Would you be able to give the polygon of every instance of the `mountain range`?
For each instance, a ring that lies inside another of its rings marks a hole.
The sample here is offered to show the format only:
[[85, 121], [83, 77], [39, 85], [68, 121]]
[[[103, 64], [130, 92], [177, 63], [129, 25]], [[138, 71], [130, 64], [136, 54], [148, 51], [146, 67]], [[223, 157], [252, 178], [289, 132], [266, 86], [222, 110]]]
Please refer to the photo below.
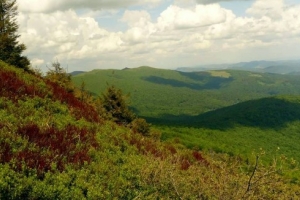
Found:
[[262, 60], [260, 61], [256, 61], [244, 62], [228, 64], [222, 64], [202, 65], [190, 67], [181, 67], [176, 70], [181, 71], [188, 72], [205, 71], [211, 70], [230, 69], [234, 69], [241, 70], [258, 72], [265, 73], [289, 74], [295, 74], [300, 73], [300, 60], [296, 60], [276, 61], [266, 61]]
[[278, 95], [300, 95], [300, 81], [299, 77], [295, 75], [253, 72], [240, 70], [217, 70], [194, 72], [183, 72], [175, 70], [167, 70], [148, 67], [140, 67], [123, 70], [95, 70], [77, 75], [72, 77], [73, 82], [79, 87], [84, 81], [87, 90], [96, 95], [100, 95], [108, 85], [114, 85], [130, 96], [131, 106], [138, 115], [146, 117], [158, 116], [167, 114], [178, 115], [196, 115], [249, 100]]

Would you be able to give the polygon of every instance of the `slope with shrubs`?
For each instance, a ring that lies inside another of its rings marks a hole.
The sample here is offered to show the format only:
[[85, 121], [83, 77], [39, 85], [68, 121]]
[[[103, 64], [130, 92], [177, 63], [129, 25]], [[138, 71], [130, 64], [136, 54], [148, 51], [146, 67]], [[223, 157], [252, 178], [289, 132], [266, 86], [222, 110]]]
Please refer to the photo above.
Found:
[[137, 127], [141, 120], [131, 125], [120, 123], [104, 115], [102, 105], [86, 99], [82, 95], [75, 95], [78, 90], [67, 89], [56, 81], [47, 79], [34, 74], [30, 74], [0, 62], [0, 193], [0, 199], [159, 199], [260, 199], [294, 199], [299, 198], [299, 186], [283, 176], [286, 171], [284, 159], [278, 159], [269, 167], [264, 167], [261, 163], [263, 155], [254, 156], [247, 162], [237, 158], [222, 154], [209, 153], [205, 154], [199, 151], [187, 149], [175, 141], [166, 143], [160, 142], [157, 130], [150, 130], [146, 137]]

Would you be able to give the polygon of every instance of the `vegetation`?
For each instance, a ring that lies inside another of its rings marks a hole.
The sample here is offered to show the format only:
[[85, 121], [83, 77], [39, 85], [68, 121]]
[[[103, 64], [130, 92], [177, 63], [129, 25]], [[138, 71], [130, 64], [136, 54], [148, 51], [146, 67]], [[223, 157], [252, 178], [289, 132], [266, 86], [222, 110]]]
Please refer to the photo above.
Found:
[[[299, 163], [299, 147], [297, 143], [299, 139], [300, 115], [299, 105], [300, 101], [298, 84], [299, 80], [296, 76], [257, 73], [240, 71], [226, 70], [207, 72], [185, 73], [168, 70], [164, 70], [142, 67], [137, 69], [115, 70], [96, 70], [73, 77], [75, 83], [80, 79], [87, 81], [87, 89], [93, 92], [94, 84], [100, 85], [104, 81], [112, 81], [131, 94], [133, 110], [144, 117], [162, 132], [162, 139], [166, 141], [180, 140], [185, 146], [206, 151], [213, 151], [237, 156], [247, 160], [253, 153], [262, 149], [267, 152], [265, 163], [270, 163], [275, 155], [284, 155]], [[213, 108], [207, 113], [208, 107]], [[278, 94], [286, 94], [279, 97]], [[269, 96], [266, 98], [260, 97]]]
[[143, 130], [149, 129], [140, 118], [137, 123], [142, 124], [140, 128], [135, 128], [136, 119], [132, 121], [132, 126], [126, 126], [104, 118], [95, 105], [82, 100], [76, 91], [67, 90], [56, 82], [36, 75], [31, 75], [0, 61], [0, 147], [0, 199], [135, 199], [237, 199], [267, 199], [278, 198], [282, 199], [299, 198], [299, 185], [295, 184], [295, 180], [282, 175], [295, 168], [289, 161], [282, 158], [275, 158], [268, 168], [262, 164], [264, 157], [263, 153], [257, 153], [244, 160], [236, 157], [210, 152], [205, 153], [197, 150], [189, 150], [177, 142], [160, 142], [158, 138], [154, 138], [157, 130], [151, 129], [149, 134], [143, 134]]
[[134, 115], [129, 109], [126, 102], [125, 98], [122, 94], [121, 90], [114, 87], [115, 86], [111, 86], [107, 88], [107, 90], [103, 93], [102, 98], [102, 102], [101, 106], [103, 107], [105, 111], [108, 116], [108, 118], [117, 123], [126, 125], [132, 122], [135, 117]]
[[298, 76], [270, 74], [231, 70], [226, 70], [207, 72], [195, 72], [187, 73], [170, 70], [156, 69], [148, 67], [142, 67], [134, 69], [114, 70], [95, 70], [77, 75], [72, 77], [72, 81], [79, 87], [84, 80], [86, 89], [93, 94], [98, 95], [105, 91], [107, 83], [121, 89], [125, 93], [129, 93], [131, 101], [130, 105], [134, 112], [139, 116], [152, 118], [154, 117], [159, 118], [170, 115], [178, 116], [183, 115], [192, 116], [196, 116], [203, 113], [250, 100], [279, 95], [300, 95], [300, 80]]
[[25, 57], [21, 55], [22, 53], [26, 48], [24, 44], [19, 44], [18, 40], [19, 36], [17, 33], [18, 27], [15, 18], [17, 15], [17, 9], [16, 0], [0, 0], [0, 60], [1, 60], [12, 65], [16, 67], [26, 69], [24, 70], [29, 70], [29, 66], [30, 64], [29, 60]]
[[[26, 46], [17, 44], [16, 25], [14, 21], [16, 1], [2, 0], [1, 5], [0, 25], [1, 47], [6, 53], [5, 58], [7, 63], [0, 61], [0, 199], [276, 199], [300, 199], [297, 161], [281, 155], [267, 156], [263, 150], [239, 156], [235, 152], [230, 155], [222, 152], [228, 152], [241, 142], [239, 139], [231, 143], [233, 148], [221, 146], [224, 141], [218, 139], [221, 151], [199, 151], [204, 149], [193, 136], [194, 132], [190, 130], [184, 136], [191, 136], [198, 144], [198, 148], [188, 149], [179, 142], [179, 138], [161, 142], [159, 130], [150, 126], [145, 119], [137, 117], [129, 108], [126, 100], [121, 91], [114, 86], [108, 87], [101, 97], [93, 97], [87, 89], [84, 80], [78, 88], [74, 86], [70, 77], [58, 62], [54, 62], [51, 69], [44, 77], [35, 72], [28, 73], [28, 60], [20, 55]], [[196, 130], [200, 128], [202, 137], [206, 130], [220, 131], [225, 136], [224, 131], [235, 128], [248, 128], [269, 130], [272, 126], [277, 132], [292, 124], [299, 128], [299, 100], [295, 98], [278, 98], [262, 99], [260, 103], [247, 102], [218, 111], [183, 118], [187, 120], [172, 126], [176, 132], [170, 133], [169, 128], [162, 127], [164, 139], [181, 130], [181, 124], [192, 127]], [[165, 77], [170, 71], [157, 71], [147, 68], [137, 69], [138, 73], [145, 71], [149, 76], [143, 76], [142, 80], [154, 85], [165, 85], [169, 90], [164, 95], [172, 94], [172, 88], [187, 88], [192, 91], [207, 91], [228, 88], [235, 79], [235, 71], [218, 71], [196, 74], [185, 74], [177, 72], [171, 72], [178, 80]], [[258, 79], [254, 79], [261, 85], [274, 84], [274, 80]], [[242, 108], [250, 108], [250, 112], [238, 113]], [[299, 136], [293, 133], [289, 135], [298, 142]], [[247, 74], [251, 77], [261, 78], [260, 74]], [[157, 120], [157, 112], [151, 115], [153, 121]], [[225, 103], [221, 100], [219, 104], [210, 104], [217, 107]], [[274, 106], [282, 106], [283, 110], [271, 108]], [[123, 78], [112, 72], [113, 78]], [[266, 94], [263, 92], [256, 92], [257, 96]], [[213, 125], [215, 119], [219, 120], [217, 126]], [[267, 112], [266, 107], [277, 112]], [[275, 123], [267, 117], [277, 120]], [[264, 112], [259, 112], [262, 107]], [[210, 135], [217, 134], [213, 131]], [[12, 42], [8, 46], [7, 41]], [[171, 110], [168, 114], [174, 114]]]

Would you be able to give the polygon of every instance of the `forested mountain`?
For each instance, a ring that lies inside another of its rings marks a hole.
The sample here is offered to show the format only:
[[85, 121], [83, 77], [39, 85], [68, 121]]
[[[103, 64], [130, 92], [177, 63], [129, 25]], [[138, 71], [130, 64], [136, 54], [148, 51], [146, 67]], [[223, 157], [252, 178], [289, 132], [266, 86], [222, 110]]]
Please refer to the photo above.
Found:
[[234, 155], [250, 155], [255, 151], [262, 149], [270, 155], [280, 154], [299, 161], [300, 146], [298, 142], [300, 139], [300, 96], [277, 96], [248, 101], [195, 116], [174, 116], [170, 115], [164, 117], [151, 119], [154, 123], [158, 124], [163, 131], [163, 137], [165, 140], [176, 138], [180, 139], [186, 146], [209, 150], [224, 152]]
[[249, 100], [265, 97], [284, 94], [300, 95], [300, 80], [299, 76], [262, 73], [233, 70], [224, 70], [200, 72], [182, 72], [171, 70], [158, 69], [147, 67], [140, 67], [140, 68], [121, 70], [95, 70], [78, 75], [72, 78], [75, 84], [79, 86], [84, 82], [87, 90], [95, 94], [101, 94], [104, 90], [107, 84], [111, 84], [121, 88], [125, 94], [130, 93], [131, 105], [136, 113], [141, 116], [150, 117], [170, 114], [173, 115], [196, 115], [223, 107], [232, 105]]

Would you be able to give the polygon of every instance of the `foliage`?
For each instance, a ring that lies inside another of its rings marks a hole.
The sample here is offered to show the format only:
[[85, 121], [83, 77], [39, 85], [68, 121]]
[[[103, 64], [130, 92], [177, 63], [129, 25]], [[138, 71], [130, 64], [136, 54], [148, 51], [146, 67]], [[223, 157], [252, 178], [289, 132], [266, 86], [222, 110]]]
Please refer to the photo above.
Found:
[[[245, 159], [255, 150], [262, 148], [266, 151], [268, 155], [285, 155], [299, 162], [300, 145], [296, 142], [300, 139], [299, 133], [300, 121], [300, 111], [299, 106], [300, 98], [297, 96], [280, 96], [276, 97], [266, 98], [254, 100], [227, 107], [203, 114], [198, 116], [173, 119], [172, 121], [161, 119], [160, 124], [155, 126], [162, 131], [162, 140], [172, 140], [177, 137], [182, 143], [191, 148], [195, 147], [207, 151], [212, 150], [218, 152], [222, 152], [243, 157]], [[272, 160], [271, 156], [267, 160]], [[276, 150], [280, 147], [280, 151]]]
[[96, 93], [95, 88], [106, 82], [111, 82], [131, 94], [133, 110], [140, 116], [144, 116], [147, 121], [152, 123], [154, 127], [161, 131], [163, 140], [170, 141], [177, 137], [185, 146], [191, 148], [195, 147], [207, 151], [223, 152], [233, 155], [239, 156], [245, 159], [255, 150], [262, 148], [266, 150], [270, 156], [267, 160], [271, 160], [279, 146], [280, 153], [299, 161], [300, 146], [296, 143], [299, 139], [299, 122], [300, 118], [299, 99], [295, 94], [299, 94], [299, 77], [286, 75], [257, 73], [244, 71], [226, 70], [210, 72], [198, 72], [188, 73], [157, 69], [146, 67], [141, 67], [136, 69], [118, 70], [95, 70], [81, 74], [72, 78], [76, 85], [78, 79], [85, 80], [87, 89]]
[[139, 118], [134, 119], [131, 123], [131, 128], [134, 132], [141, 133], [141, 134], [146, 136], [150, 134], [150, 124], [147, 123], [145, 119]]
[[[75, 85], [79, 87], [84, 80], [86, 89], [94, 94], [100, 94], [106, 90], [106, 83], [114, 85], [125, 93], [130, 93], [131, 105], [130, 105], [138, 116], [146, 118], [150, 122], [154, 124], [161, 119], [172, 119], [171, 116], [183, 117], [188, 116], [193, 116], [224, 107], [233, 105], [250, 100], [280, 95], [300, 95], [300, 80], [298, 76], [251, 72], [232, 70], [226, 70], [211, 72], [192, 72], [188, 73], [169, 70], [158, 69], [147, 67], [139, 67], [139, 68], [120, 70], [95, 70], [77, 75], [71, 78]], [[147, 118], [154, 118], [151, 122]], [[177, 121], [172, 122], [177, 124]]]
[[[263, 165], [264, 153], [255, 153], [246, 160], [225, 154], [219, 154], [188, 149], [176, 141], [172, 142], [163, 142], [145, 136], [131, 127], [117, 124], [113, 121], [101, 121], [97, 111], [93, 106], [75, 97], [74, 93], [67, 91], [57, 83], [34, 75], [24, 74], [22, 70], [9, 66], [1, 62], [0, 75], [1, 80], [0, 101], [0, 199], [243, 199], [298, 199], [300, 190], [297, 180], [281, 175], [298, 168], [295, 163], [291, 163], [283, 157], [276, 157], [269, 166]], [[147, 130], [147, 126], [142, 119], [136, 119], [137, 126], [142, 126], [141, 130]], [[255, 160], [257, 154], [261, 159]]]
[[62, 87], [63, 87], [67, 90], [71, 92], [72, 92], [74, 87], [73, 86], [71, 82], [71, 76], [68, 74], [67, 73], [65, 69], [61, 67], [61, 64], [57, 61], [55, 62], [53, 62], [51, 67], [47, 73], [45, 77], [46, 79], [51, 80], [51, 81], [56, 83]]
[[24, 44], [19, 44], [18, 40], [19, 36], [17, 32], [18, 28], [15, 17], [17, 16], [17, 9], [16, 0], [0, 0], [0, 60], [15, 66], [19, 68], [22, 68], [26, 70], [29, 70], [29, 66], [30, 64], [29, 60], [25, 57], [21, 55], [22, 53], [26, 48]]
[[135, 117], [133, 113], [129, 110], [127, 103], [120, 89], [118, 89], [114, 86], [109, 86], [103, 94], [102, 97], [102, 106], [105, 110], [108, 116], [108, 118], [119, 124], [123, 124], [126, 125], [133, 121]]

